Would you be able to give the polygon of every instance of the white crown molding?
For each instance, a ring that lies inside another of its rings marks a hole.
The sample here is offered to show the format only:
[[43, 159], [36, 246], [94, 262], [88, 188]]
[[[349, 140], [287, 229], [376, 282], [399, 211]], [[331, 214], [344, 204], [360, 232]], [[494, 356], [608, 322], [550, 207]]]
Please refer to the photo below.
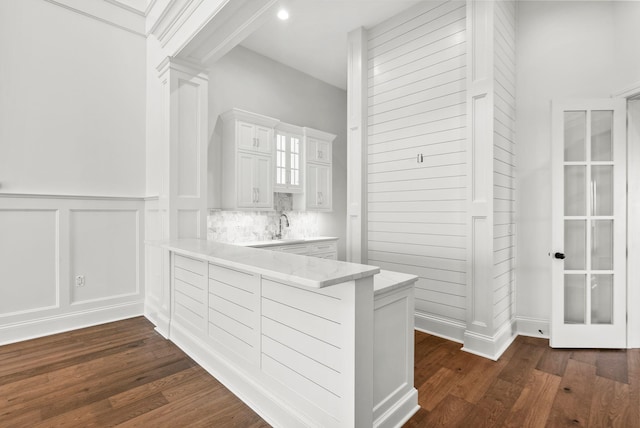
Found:
[[133, 11], [114, 0], [43, 0], [49, 3], [60, 7], [86, 17], [90, 18], [141, 37], [147, 37], [144, 31], [145, 23], [145, 19], [144, 15]]
[[[130, 0], [126, 1], [122, 0], [102, 0], [114, 5], [137, 15], [144, 17], [146, 16], [146, 11], [147, 7], [145, 3], [142, 1], [133, 2], [135, 1]], [[135, 6], [135, 3], [140, 4], [137, 6]]]
[[613, 98], [623, 98], [632, 99], [640, 97], [640, 81], [639, 81], [628, 87], [613, 94], [612, 95]]
[[149, 15], [149, 21], [147, 24], [147, 34], [153, 34], [160, 42], [162, 46], [165, 46], [169, 39], [178, 31], [181, 26], [193, 13], [204, 0], [166, 0], [162, 1], [156, 1], [153, 8], [158, 10], [150, 10]]

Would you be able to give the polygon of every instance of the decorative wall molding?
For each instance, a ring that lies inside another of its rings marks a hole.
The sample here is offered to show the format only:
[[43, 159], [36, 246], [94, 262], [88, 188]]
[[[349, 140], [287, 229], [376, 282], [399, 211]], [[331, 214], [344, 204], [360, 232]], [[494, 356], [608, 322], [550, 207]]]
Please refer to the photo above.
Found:
[[43, 0], [52, 4], [84, 16], [101, 22], [128, 32], [132, 34], [146, 38], [145, 29], [145, 16], [139, 11], [133, 8], [127, 6], [116, 0]]
[[[4, 226], [12, 228], [7, 239], [0, 240], [0, 253], [3, 257], [2, 280], [17, 290], [8, 294], [6, 288], [1, 291], [0, 335], [3, 344], [143, 314], [144, 310], [144, 291], [142, 287], [145, 276], [143, 261], [144, 218], [141, 214], [145, 203], [142, 198], [132, 198], [55, 195], [13, 195], [3, 194], [0, 198], [0, 215], [3, 215]], [[76, 274], [85, 279], [84, 286], [76, 286]], [[45, 217], [36, 217], [39, 212], [52, 214]]]
[[[57, 194], [46, 194], [24, 193], [0, 193], [0, 198], [22, 198], [45, 199], [59, 199], [82, 200], [96, 200], [119, 201], [135, 201], [140, 202], [148, 199], [144, 197], [124, 196], [79, 195]], [[157, 196], [153, 196], [149, 198], [157, 198]]]
[[144, 0], [102, 0], [114, 5], [137, 15], [144, 17], [146, 16], [147, 7]]

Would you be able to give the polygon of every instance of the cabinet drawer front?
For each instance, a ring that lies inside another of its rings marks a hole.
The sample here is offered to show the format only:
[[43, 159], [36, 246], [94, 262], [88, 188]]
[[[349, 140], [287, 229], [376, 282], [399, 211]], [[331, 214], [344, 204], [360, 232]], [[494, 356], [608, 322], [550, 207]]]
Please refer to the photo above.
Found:
[[309, 249], [310, 253], [314, 254], [315, 253], [319, 253], [336, 252], [337, 250], [337, 244], [334, 242], [322, 242], [318, 243], [312, 244], [309, 245]]
[[258, 290], [258, 279], [257, 275], [220, 266], [210, 263], [209, 266], [209, 278], [214, 280], [246, 291], [250, 293], [255, 294]]
[[333, 260], [337, 260], [337, 256], [336, 252], [329, 252], [327, 253], [316, 253], [311, 256], [315, 257], [329, 259]]
[[308, 249], [307, 245], [287, 245], [285, 246], [279, 247], [278, 250], [284, 252], [288, 253], [304, 255], [308, 254]]
[[180, 268], [191, 272], [201, 276], [206, 276], [206, 262], [199, 260], [194, 259], [176, 254], [174, 257], [174, 265]]

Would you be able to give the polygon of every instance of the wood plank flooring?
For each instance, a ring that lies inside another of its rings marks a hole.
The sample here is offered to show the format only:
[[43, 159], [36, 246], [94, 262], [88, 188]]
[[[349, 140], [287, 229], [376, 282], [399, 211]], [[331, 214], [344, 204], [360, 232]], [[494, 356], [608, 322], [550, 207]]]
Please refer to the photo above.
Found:
[[[0, 347], [0, 427], [150, 427], [269, 427], [262, 419], [174, 345], [157, 334], [145, 317], [131, 319]], [[556, 350], [549, 348], [547, 340], [520, 336], [496, 363], [460, 350], [460, 344], [416, 331], [415, 385], [418, 389], [421, 409], [404, 427], [606, 427], [640, 428], [640, 350]]]
[[640, 428], [640, 349], [626, 350], [561, 350], [549, 348], [548, 340], [519, 336], [496, 363], [460, 350], [460, 344], [416, 331], [415, 385], [419, 392], [420, 411], [406, 424], [405, 428], [418, 427], [604, 427]]

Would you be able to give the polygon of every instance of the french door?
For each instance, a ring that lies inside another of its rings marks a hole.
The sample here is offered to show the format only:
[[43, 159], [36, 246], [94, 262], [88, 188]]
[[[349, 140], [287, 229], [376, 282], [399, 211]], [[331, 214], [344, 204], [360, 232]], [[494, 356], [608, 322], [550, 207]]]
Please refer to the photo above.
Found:
[[551, 346], [562, 348], [626, 348], [626, 112], [626, 105], [623, 99], [601, 99], [554, 102], [552, 108], [552, 261], [552, 289]]

